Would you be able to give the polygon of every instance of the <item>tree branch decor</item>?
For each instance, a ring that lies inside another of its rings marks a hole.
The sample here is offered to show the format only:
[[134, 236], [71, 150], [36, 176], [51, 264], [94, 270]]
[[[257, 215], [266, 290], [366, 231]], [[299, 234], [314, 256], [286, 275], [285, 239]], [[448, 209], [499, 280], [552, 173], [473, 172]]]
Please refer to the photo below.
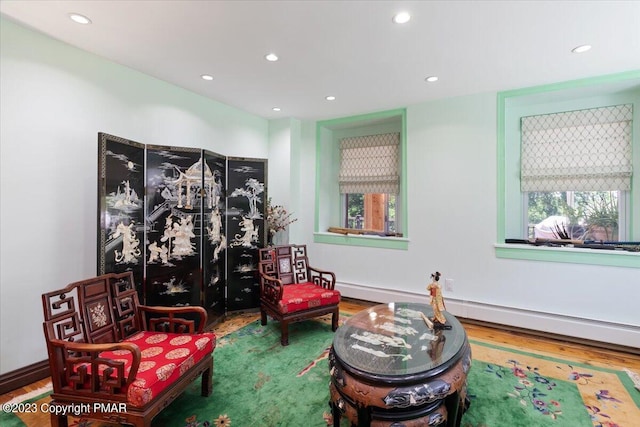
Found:
[[297, 218], [293, 218], [292, 213], [287, 211], [282, 205], [274, 205], [271, 198], [268, 198], [266, 207], [267, 219], [267, 225], [269, 236], [269, 241], [271, 242], [275, 233], [285, 230], [291, 224], [297, 221]]

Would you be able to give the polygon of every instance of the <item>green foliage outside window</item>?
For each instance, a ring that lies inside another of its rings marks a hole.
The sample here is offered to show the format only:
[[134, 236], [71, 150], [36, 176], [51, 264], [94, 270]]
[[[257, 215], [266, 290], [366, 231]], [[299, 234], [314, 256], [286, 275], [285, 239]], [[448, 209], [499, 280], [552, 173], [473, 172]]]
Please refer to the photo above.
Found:
[[362, 224], [364, 220], [364, 194], [360, 193], [351, 193], [353, 194], [348, 194], [346, 198], [347, 202], [347, 221], [346, 228], [362, 228]]
[[551, 216], [559, 216], [566, 217], [569, 222], [567, 233], [570, 238], [590, 240], [606, 240], [617, 241], [619, 225], [618, 191], [584, 191], [582, 192], [528, 192], [528, 211], [529, 229]]

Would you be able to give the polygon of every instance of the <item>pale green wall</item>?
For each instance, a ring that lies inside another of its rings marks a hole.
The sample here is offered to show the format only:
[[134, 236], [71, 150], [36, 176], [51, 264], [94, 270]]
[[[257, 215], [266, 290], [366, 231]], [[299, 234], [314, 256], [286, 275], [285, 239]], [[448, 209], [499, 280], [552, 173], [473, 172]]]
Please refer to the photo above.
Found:
[[[376, 299], [380, 291], [390, 290], [415, 298], [425, 298], [429, 274], [436, 270], [455, 280], [453, 292], [444, 291], [449, 300], [527, 312], [542, 312], [574, 319], [591, 319], [606, 325], [621, 325], [631, 332], [627, 345], [640, 347], [640, 319], [636, 313], [640, 293], [638, 269], [496, 258], [498, 181], [497, 172], [496, 92], [421, 103], [406, 108], [408, 215], [411, 229], [407, 250], [344, 246], [313, 242], [316, 195], [316, 167], [316, 122], [308, 121], [269, 122], [86, 53], [2, 20], [0, 24], [0, 231], [0, 343], [12, 343], [12, 352], [0, 349], [0, 374], [46, 359], [42, 327], [40, 294], [96, 273], [96, 198], [97, 132], [102, 131], [146, 143], [200, 147], [231, 156], [269, 157], [269, 183], [290, 187], [277, 189], [277, 194], [287, 197], [299, 220], [290, 229], [290, 241], [308, 244], [314, 266], [336, 272], [339, 290], [354, 286], [364, 290], [363, 296]], [[569, 333], [558, 324], [542, 322], [519, 326]], [[485, 320], [509, 323], [510, 318], [490, 317]], [[602, 303], [602, 294], [613, 302]], [[288, 151], [291, 158], [279, 158]]]
[[[432, 101], [407, 107], [407, 149], [409, 241], [407, 250], [347, 246], [305, 241], [316, 266], [334, 271], [342, 291], [347, 295], [384, 302], [395, 300], [427, 300], [425, 288], [431, 272], [438, 271], [455, 281], [453, 291], [444, 291], [453, 314], [500, 323], [640, 347], [640, 318], [637, 314], [637, 303], [640, 299], [640, 283], [637, 268], [496, 258], [498, 181], [497, 166], [497, 92]], [[310, 159], [301, 169], [312, 173], [313, 165]], [[304, 141], [305, 150], [313, 150], [313, 141]], [[632, 260], [640, 263], [640, 257], [634, 254]], [[606, 295], [608, 302], [603, 304], [601, 295]], [[589, 327], [592, 323], [603, 328]]]
[[0, 23], [0, 220], [0, 343], [0, 374], [46, 359], [46, 352], [42, 329], [41, 294], [96, 274], [97, 178], [97, 133], [105, 132], [147, 144], [171, 145], [203, 148], [230, 156], [267, 158], [268, 154], [268, 121], [200, 96], [69, 46], [2, 19]]

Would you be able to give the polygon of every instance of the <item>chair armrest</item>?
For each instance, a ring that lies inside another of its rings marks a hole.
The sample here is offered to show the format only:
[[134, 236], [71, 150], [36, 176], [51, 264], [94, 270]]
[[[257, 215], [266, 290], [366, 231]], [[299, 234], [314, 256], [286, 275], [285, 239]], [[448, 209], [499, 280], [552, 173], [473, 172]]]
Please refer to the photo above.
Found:
[[154, 306], [138, 305], [138, 311], [142, 324], [143, 329], [147, 331], [154, 331], [162, 332], [198, 334], [202, 333], [207, 321], [207, 311], [202, 307], [195, 306], [177, 307]]
[[261, 277], [260, 286], [260, 291], [261, 299], [264, 299], [276, 305], [281, 300], [283, 296], [283, 292], [284, 288], [281, 280], [267, 274], [260, 272], [260, 279]]
[[[92, 391], [99, 392], [100, 390], [111, 389], [113, 394], [124, 394], [117, 391], [135, 381], [141, 360], [141, 351], [136, 344], [128, 342], [97, 344], [68, 342], [63, 340], [51, 339], [49, 343], [50, 349], [54, 354], [50, 354], [50, 360], [53, 372], [51, 377], [56, 377], [53, 382], [63, 388], [81, 389], [88, 381]], [[124, 361], [105, 357], [101, 355], [104, 351], [124, 350], [131, 352], [131, 364], [129, 372], [125, 379], [125, 369], [126, 365]], [[102, 372], [99, 371], [100, 366], [106, 366]]]
[[308, 269], [309, 277], [309, 281], [326, 289], [334, 290], [336, 280], [335, 275], [333, 272], [322, 270], [309, 266]]

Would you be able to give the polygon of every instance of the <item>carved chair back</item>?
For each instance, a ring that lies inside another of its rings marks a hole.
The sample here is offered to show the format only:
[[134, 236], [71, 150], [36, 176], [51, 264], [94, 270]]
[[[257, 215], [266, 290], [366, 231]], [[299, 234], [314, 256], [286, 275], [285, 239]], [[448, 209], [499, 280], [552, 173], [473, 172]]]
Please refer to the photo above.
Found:
[[[58, 341], [78, 343], [101, 344], [116, 343], [138, 331], [140, 323], [137, 312], [138, 298], [131, 272], [116, 274], [108, 274], [73, 283], [62, 289], [50, 292], [42, 295], [44, 314], [44, 330], [48, 350], [52, 381], [55, 391], [74, 389], [78, 390], [82, 389], [94, 364], [90, 354], [74, 351], [67, 351]], [[91, 387], [83, 391], [99, 393], [105, 387], [115, 390], [124, 384], [124, 363], [119, 362], [110, 367], [117, 370], [118, 374], [116, 378], [100, 382], [97, 377], [93, 378]], [[81, 364], [83, 362], [91, 364], [92, 368]]]
[[141, 324], [142, 320], [138, 316], [137, 308], [139, 305], [138, 291], [136, 290], [132, 271], [121, 274], [114, 274], [110, 279], [110, 283], [115, 310], [116, 321], [118, 326], [119, 337], [122, 339], [128, 338], [143, 329]]
[[44, 328], [47, 341], [52, 339], [82, 343], [111, 343], [118, 342], [139, 330], [139, 321], [137, 317], [136, 308], [138, 304], [138, 298], [131, 272], [116, 274], [108, 274], [73, 283], [62, 289], [43, 294], [42, 299], [45, 319]]
[[286, 245], [276, 246], [259, 249], [259, 270], [264, 274], [275, 277], [281, 280], [283, 285], [299, 283], [304, 283], [309, 281], [308, 262], [306, 245], [295, 245]]

